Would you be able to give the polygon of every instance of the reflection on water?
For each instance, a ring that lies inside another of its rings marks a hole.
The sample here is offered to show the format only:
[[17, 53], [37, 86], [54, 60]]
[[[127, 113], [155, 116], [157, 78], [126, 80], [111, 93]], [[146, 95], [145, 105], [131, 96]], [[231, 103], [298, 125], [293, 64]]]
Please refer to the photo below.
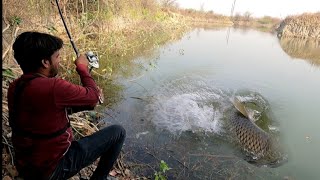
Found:
[[320, 40], [318, 39], [312, 39], [292, 38], [286, 38], [282, 37], [280, 40], [280, 44], [283, 51], [287, 53], [290, 57], [302, 59], [307, 61], [313, 65], [320, 66]]

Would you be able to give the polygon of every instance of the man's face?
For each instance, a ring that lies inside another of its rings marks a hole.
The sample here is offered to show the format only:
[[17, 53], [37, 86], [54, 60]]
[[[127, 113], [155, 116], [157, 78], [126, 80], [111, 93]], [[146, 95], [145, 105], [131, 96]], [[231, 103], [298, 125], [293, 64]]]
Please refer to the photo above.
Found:
[[50, 75], [51, 77], [55, 77], [58, 74], [59, 70], [59, 64], [61, 59], [60, 54], [60, 50], [57, 50], [51, 57], [51, 61], [50, 65], [51, 63], [50, 70]]

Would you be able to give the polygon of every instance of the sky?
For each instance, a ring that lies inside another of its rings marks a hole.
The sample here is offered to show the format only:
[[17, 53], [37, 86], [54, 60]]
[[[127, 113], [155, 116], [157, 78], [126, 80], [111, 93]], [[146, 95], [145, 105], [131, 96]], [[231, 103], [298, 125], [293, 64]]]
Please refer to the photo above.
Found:
[[[275, 17], [284, 18], [289, 15], [300, 14], [306, 12], [320, 12], [320, 0], [236, 0], [234, 11], [234, 14], [238, 13], [242, 14], [247, 11], [253, 14], [251, 16], [260, 17], [266, 15]], [[199, 10], [203, 3], [203, 9], [206, 11], [212, 10], [216, 13], [227, 15], [229, 16], [231, 13], [231, 8], [234, 0], [175, 0], [179, 5], [179, 7], [184, 8], [191, 8]]]

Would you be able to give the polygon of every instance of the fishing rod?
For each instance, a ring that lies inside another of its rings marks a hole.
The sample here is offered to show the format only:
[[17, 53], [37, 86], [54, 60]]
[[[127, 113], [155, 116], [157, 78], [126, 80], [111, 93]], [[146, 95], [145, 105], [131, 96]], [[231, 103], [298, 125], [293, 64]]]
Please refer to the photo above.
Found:
[[[79, 57], [80, 54], [74, 42], [68, 29], [63, 16], [62, 13], [61, 9], [59, 5], [58, 0], [55, 0], [58, 8], [59, 12], [61, 18], [66, 31], [69, 38], [71, 44], [75, 52], [77, 57]], [[97, 56], [91, 51], [88, 51], [86, 54], [88, 60], [89, 62], [90, 70], [91, 72], [92, 68], [99, 68], [99, 60]]]
[[[64, 17], [63, 18], [62, 12], [59, 5], [58, 0], [55, 0], [59, 11], [59, 13], [63, 23], [68, 36], [71, 44], [75, 52], [77, 57], [81, 56], [73, 40], [65, 22]], [[87, 58], [89, 62], [89, 67], [90, 71], [94, 68], [99, 68], [99, 60], [97, 56], [91, 51], [88, 51], [86, 54]], [[103, 104], [103, 99], [100, 95], [99, 97], [99, 100], [100, 104]]]

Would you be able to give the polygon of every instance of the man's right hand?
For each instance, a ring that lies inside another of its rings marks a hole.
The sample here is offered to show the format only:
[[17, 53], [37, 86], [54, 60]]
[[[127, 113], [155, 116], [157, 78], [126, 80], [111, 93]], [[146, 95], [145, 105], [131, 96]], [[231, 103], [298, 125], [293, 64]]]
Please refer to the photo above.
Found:
[[86, 56], [82, 54], [80, 54], [80, 55], [74, 62], [77, 67], [79, 64], [82, 64], [86, 66], [87, 68], [89, 66], [89, 62]]

